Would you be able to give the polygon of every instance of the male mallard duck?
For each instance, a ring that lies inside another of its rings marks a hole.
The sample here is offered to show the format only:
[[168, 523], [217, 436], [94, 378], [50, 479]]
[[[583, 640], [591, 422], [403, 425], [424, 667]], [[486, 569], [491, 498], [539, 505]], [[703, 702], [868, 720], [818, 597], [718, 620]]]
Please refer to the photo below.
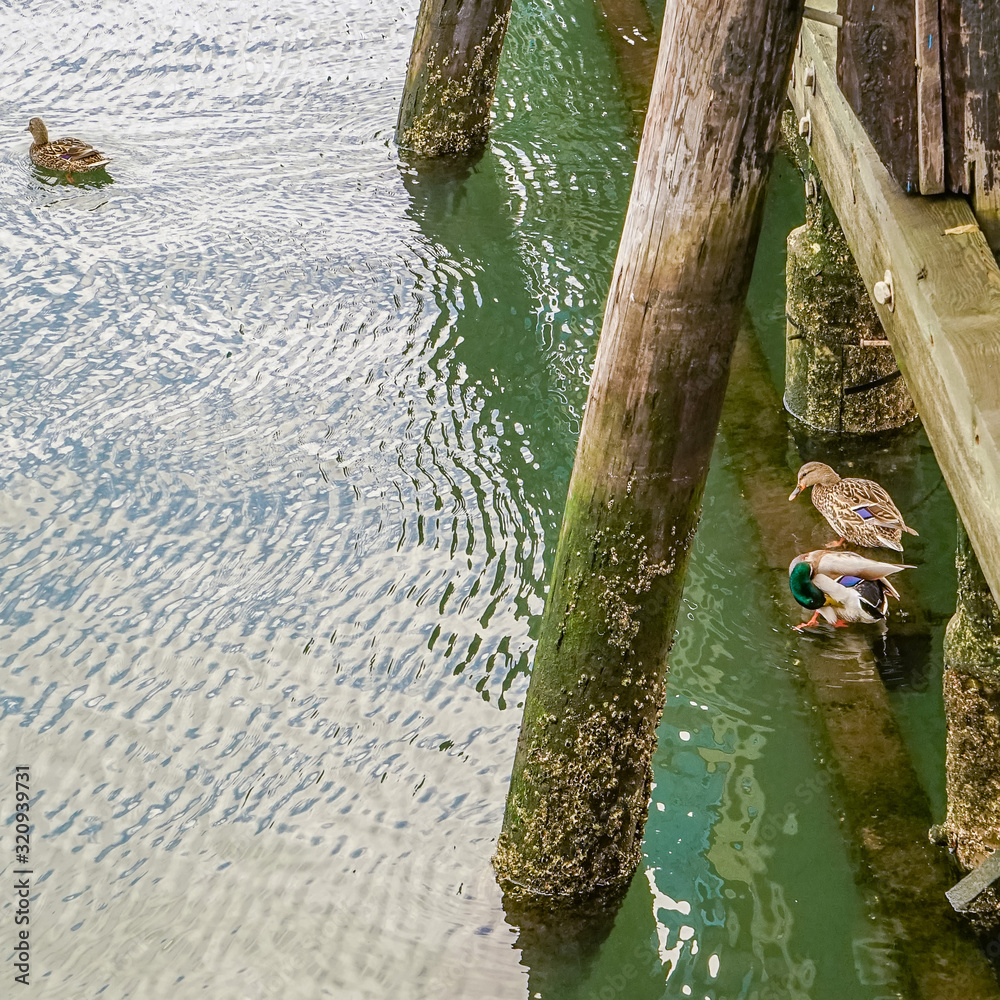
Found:
[[35, 117], [30, 120], [28, 130], [34, 138], [29, 153], [32, 161], [36, 166], [61, 172], [69, 175], [88, 172], [105, 166], [112, 161], [92, 146], [76, 138], [65, 137], [50, 142], [46, 126], [40, 118]]
[[794, 626], [798, 630], [813, 626], [821, 616], [836, 628], [852, 622], [874, 623], [885, 618], [890, 594], [898, 600], [899, 595], [887, 578], [891, 574], [913, 566], [876, 561], [849, 551], [832, 552], [822, 549], [795, 556], [789, 567], [789, 585], [793, 596], [800, 605], [814, 612], [812, 619]]
[[809, 462], [800, 467], [797, 477], [797, 485], [788, 498], [792, 500], [804, 489], [812, 487], [812, 503], [841, 537], [834, 546], [845, 542], [866, 547], [885, 547], [902, 552], [901, 535], [903, 531], [917, 536], [918, 532], [906, 525], [901, 514], [884, 488], [874, 481], [858, 478], [841, 478], [830, 466], [817, 462]]

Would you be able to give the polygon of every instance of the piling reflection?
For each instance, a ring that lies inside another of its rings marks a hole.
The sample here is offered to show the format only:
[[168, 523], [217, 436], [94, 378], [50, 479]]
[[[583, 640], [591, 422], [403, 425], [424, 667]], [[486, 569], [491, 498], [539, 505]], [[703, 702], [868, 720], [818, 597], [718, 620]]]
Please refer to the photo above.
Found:
[[[534, 589], [524, 589], [516, 599], [527, 615], [540, 612], [540, 583], [546, 576], [541, 553], [553, 551], [573, 454], [594, 322], [613, 259], [592, 214], [584, 226], [569, 226], [558, 248], [546, 234], [540, 247], [524, 230], [533, 218], [523, 212], [540, 193], [531, 174], [548, 166], [536, 150], [534, 166], [501, 133], [492, 156], [448, 162], [410, 161], [399, 168], [409, 199], [407, 211], [425, 241], [414, 248], [426, 265], [420, 289], [435, 300], [438, 316], [427, 338], [432, 347], [426, 363], [460, 386], [478, 453], [493, 457], [494, 475], [476, 483], [486, 507], [503, 509], [494, 496], [505, 482], [510, 499], [526, 515], [502, 524], [489, 539], [498, 549], [496, 560], [500, 565], [515, 559], [534, 565]], [[617, 904], [576, 907], [545, 914], [508, 895], [503, 899], [508, 922], [516, 929], [522, 963], [529, 969], [529, 992], [548, 996], [580, 981], [613, 925]], [[527, 670], [527, 658], [507, 662], [498, 707], [507, 706], [506, 692]], [[598, 194], [585, 164], [574, 171], [574, 181], [590, 194]], [[513, 214], [495, 212], [495, 205], [506, 200], [522, 207]], [[595, 257], [583, 272], [568, 263]], [[518, 521], [532, 527], [528, 534], [518, 534]], [[554, 215], [571, 207], [554, 205]]]
[[[982, 990], [992, 978], [972, 940], [941, 902], [951, 880], [948, 862], [928, 845], [925, 833], [931, 822], [930, 802], [918, 779], [900, 728], [876, 669], [870, 628], [840, 636], [821, 632], [799, 639], [800, 661], [811, 687], [837, 767], [838, 785], [856, 846], [868, 863], [881, 895], [880, 910], [891, 920], [901, 922], [910, 941], [923, 941], [954, 978], [945, 995], [959, 997], [965, 990]], [[776, 511], [773, 497], [781, 492], [778, 455], [789, 444], [781, 405], [765, 374], [766, 366], [749, 327], [734, 362], [734, 388], [727, 399], [722, 431], [728, 443], [750, 462], [741, 479], [755, 515], [767, 559], [777, 574], [785, 557], [790, 534], [801, 551], [814, 548], [821, 527], [806, 509], [791, 503], [783, 516]], [[885, 441], [884, 454], [891, 456], [886, 471], [908, 466], [916, 472], [917, 438], [902, 434]], [[913, 948], [901, 963], [900, 981], [908, 990], [930, 981], [937, 990], [939, 979]], [[785, 463], [792, 470], [809, 457], [808, 451]], [[871, 442], [854, 442], [850, 446], [861, 450]], [[911, 905], [915, 896], [923, 901], [920, 910]], [[919, 561], [920, 544], [912, 544], [912, 550]], [[907, 495], [919, 495], [911, 481]]]

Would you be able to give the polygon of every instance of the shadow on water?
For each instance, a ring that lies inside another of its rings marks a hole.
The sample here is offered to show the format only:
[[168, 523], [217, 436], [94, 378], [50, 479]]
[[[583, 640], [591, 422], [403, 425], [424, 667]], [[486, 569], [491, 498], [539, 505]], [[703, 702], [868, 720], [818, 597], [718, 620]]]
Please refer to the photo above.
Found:
[[[477, 412], [476, 448], [494, 454], [499, 472], [507, 479], [513, 502], [540, 520], [536, 535], [522, 535], [516, 542], [541, 559], [554, 548], [575, 446], [576, 416], [551, 367], [553, 351], [540, 344], [540, 325], [546, 312], [523, 261], [523, 240], [508, 212], [496, 210], [510, 198], [495, 156], [442, 161], [414, 161], [399, 167], [410, 200], [407, 213], [418, 226], [424, 243], [413, 248], [425, 263], [421, 281], [431, 286], [416, 291], [433, 299], [439, 313], [428, 335], [427, 364], [444, 375], [450, 392], [468, 396], [467, 406]], [[483, 504], [494, 484], [481, 480], [476, 487]], [[534, 610], [522, 599], [518, 613], [529, 614]], [[526, 673], [527, 663], [523, 657], [514, 670]], [[540, 562], [535, 580], [545, 580]]]
[[528, 996], [543, 996], [548, 1000], [563, 996], [575, 996], [580, 985], [590, 976], [593, 965], [615, 924], [621, 901], [609, 906], [556, 905], [540, 909], [504, 893], [503, 904], [507, 921], [517, 932], [516, 946], [521, 950], [521, 963], [528, 968]]
[[104, 167], [75, 176], [71, 174], [32, 165], [32, 172], [37, 180], [51, 188], [64, 186], [79, 189], [99, 190], [114, 184], [114, 180]]
[[655, 1000], [663, 996], [664, 982], [663, 966], [657, 949], [658, 931], [655, 919], [656, 903], [646, 873], [639, 869], [621, 903], [606, 912], [552, 911], [547, 914], [532, 914], [505, 897], [504, 904], [510, 921], [520, 929], [516, 945], [522, 949], [522, 961], [529, 969], [528, 996], [556, 1000], [592, 1000], [627, 997], [631, 1000]]

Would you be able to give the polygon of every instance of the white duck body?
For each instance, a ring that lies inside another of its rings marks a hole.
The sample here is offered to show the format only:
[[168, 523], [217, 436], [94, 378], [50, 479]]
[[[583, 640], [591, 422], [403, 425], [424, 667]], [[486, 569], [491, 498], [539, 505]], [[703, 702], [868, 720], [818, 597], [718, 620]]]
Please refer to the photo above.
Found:
[[812, 620], [797, 627], [808, 627], [821, 616], [834, 626], [855, 622], [874, 623], [884, 619], [888, 608], [888, 596], [900, 597], [887, 576], [911, 566], [872, 560], [853, 552], [817, 550], [794, 557], [789, 567], [790, 588], [797, 602], [815, 613]]

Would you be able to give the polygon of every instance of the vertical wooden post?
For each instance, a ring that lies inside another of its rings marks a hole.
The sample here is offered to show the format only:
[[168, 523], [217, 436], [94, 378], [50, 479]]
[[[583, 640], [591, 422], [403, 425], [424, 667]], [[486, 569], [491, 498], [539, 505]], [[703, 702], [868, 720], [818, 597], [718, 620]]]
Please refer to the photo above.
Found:
[[[991, 851], [1000, 849], [1000, 610], [991, 593], [965, 531], [960, 522], [957, 554], [958, 588], [956, 612], [947, 629], [945, 643], [944, 699], [948, 725], [946, 749], [948, 807], [945, 828], [965, 869], [976, 867]], [[991, 890], [990, 898], [981, 902], [991, 905], [994, 924], [1000, 919], [995, 891]]]
[[941, 71], [942, 49], [939, 15], [939, 0], [915, 0], [917, 130], [918, 134], [918, 183], [920, 193], [924, 195], [940, 194], [945, 191], [944, 136], [942, 82]]
[[868, 134], [881, 160], [898, 184], [908, 193], [919, 193], [919, 178], [917, 128], [917, 75], [914, 52], [916, 32], [915, 0], [882, 0], [873, 5], [872, 0], [839, 0], [838, 9], [844, 19], [838, 36], [837, 57], [837, 77], [842, 92]]
[[837, 434], [871, 434], [902, 427], [918, 416], [876, 311], [804, 140], [798, 135], [793, 112], [788, 111], [783, 118], [783, 131], [806, 183], [805, 225], [790, 232], [787, 241], [786, 280], [786, 361], [784, 403], [787, 410], [809, 428]]
[[1000, 251], [1000, 15], [994, 0], [940, 0], [943, 49], [945, 117], [947, 125], [947, 185], [949, 190], [969, 194], [978, 221], [995, 253]]
[[493, 864], [507, 893], [536, 899], [607, 898], [626, 888], [638, 863], [649, 798], [655, 731], [663, 704], [666, 666], [689, 552], [757, 242], [765, 193], [803, 0], [702, 0], [667, 5], [649, 110], [598, 350], [518, 744], [502, 831]]
[[468, 155], [480, 150], [488, 139], [491, 106], [495, 89], [501, 51], [509, 19], [511, 0], [422, 0], [414, 37], [396, 131], [396, 142], [399, 147], [422, 157], [434, 157], [453, 154]]

